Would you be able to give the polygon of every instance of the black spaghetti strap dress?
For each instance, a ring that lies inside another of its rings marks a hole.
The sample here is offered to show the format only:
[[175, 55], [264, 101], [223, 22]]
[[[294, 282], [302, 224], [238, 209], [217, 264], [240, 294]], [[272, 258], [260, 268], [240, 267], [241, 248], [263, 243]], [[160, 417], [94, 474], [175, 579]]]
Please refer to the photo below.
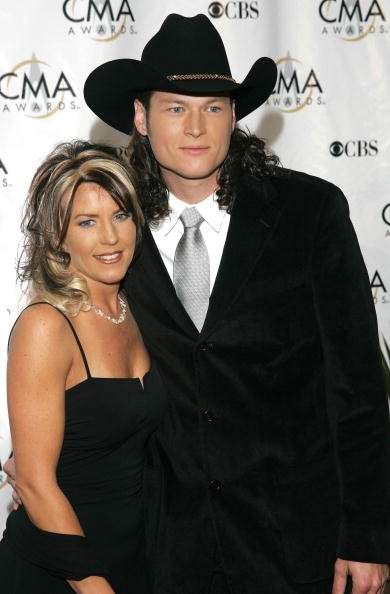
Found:
[[65, 318], [69, 324], [79, 347], [85, 366], [87, 379], [65, 391], [65, 428], [63, 444], [57, 468], [58, 484], [69, 500], [78, 517], [85, 536], [57, 534], [39, 529], [29, 519], [23, 506], [9, 515], [0, 548], [1, 591], [5, 594], [69, 594], [73, 591], [65, 579], [81, 579], [90, 575], [103, 575], [108, 579], [116, 594], [150, 594], [150, 581], [145, 554], [144, 503], [142, 489], [147, 440], [163, 418], [166, 408], [166, 394], [158, 371], [153, 363], [143, 379], [143, 386], [139, 378], [100, 378], [91, 376], [86, 357], [79, 339], [69, 319]]

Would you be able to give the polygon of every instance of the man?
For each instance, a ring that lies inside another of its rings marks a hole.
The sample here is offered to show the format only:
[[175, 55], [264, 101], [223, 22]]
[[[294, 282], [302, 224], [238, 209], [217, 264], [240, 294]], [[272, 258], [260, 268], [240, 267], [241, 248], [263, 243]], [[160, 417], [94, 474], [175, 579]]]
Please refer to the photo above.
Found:
[[170, 411], [153, 444], [146, 485], [150, 510], [147, 529], [155, 566], [155, 591], [159, 594], [342, 594], [347, 588], [347, 575], [352, 576], [353, 594], [383, 592], [390, 552], [386, 492], [388, 441], [388, 410], [382, 382], [375, 315], [367, 275], [348, 214], [347, 202], [338, 188], [317, 178], [276, 168], [276, 159], [266, 154], [262, 141], [237, 130], [236, 122], [264, 102], [275, 85], [276, 69], [271, 59], [258, 59], [241, 85], [232, 79], [223, 43], [208, 19], [203, 14], [192, 18], [170, 15], [144, 49], [141, 61], [125, 59], [104, 63], [89, 76], [84, 90], [87, 103], [100, 118], [120, 131], [129, 133], [135, 120], [129, 156], [138, 173], [138, 191], [150, 229], [146, 228], [143, 249], [126, 282], [129, 301], [154, 362], [159, 365], [169, 391]]

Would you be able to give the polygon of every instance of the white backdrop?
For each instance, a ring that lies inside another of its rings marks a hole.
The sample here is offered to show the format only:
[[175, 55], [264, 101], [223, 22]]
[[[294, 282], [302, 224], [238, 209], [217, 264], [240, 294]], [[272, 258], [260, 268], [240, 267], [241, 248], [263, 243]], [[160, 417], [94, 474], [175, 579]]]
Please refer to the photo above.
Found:
[[[186, 16], [202, 13], [208, 15], [224, 39], [234, 77], [241, 82], [256, 58], [266, 54], [278, 62], [279, 76], [275, 90], [268, 103], [241, 122], [266, 139], [286, 167], [302, 170], [325, 178], [342, 187], [350, 203], [352, 217], [361, 245], [371, 280], [381, 334], [390, 344], [390, 270], [388, 257], [390, 242], [390, 0], [240, 0], [213, 2], [206, 0], [36, 0], [0, 1], [0, 249], [3, 270], [0, 297], [0, 460], [3, 464], [11, 450], [6, 408], [5, 381], [6, 351], [8, 333], [20, 307], [20, 292], [15, 283], [15, 262], [19, 241], [20, 209], [33, 173], [39, 163], [57, 142], [79, 137], [108, 142], [117, 146], [126, 145], [128, 138], [98, 121], [85, 105], [82, 94], [84, 79], [94, 67], [107, 60], [122, 57], [140, 58], [143, 47], [169, 13], [178, 12]], [[0, 470], [0, 535], [4, 524], [10, 499], [10, 488]]]

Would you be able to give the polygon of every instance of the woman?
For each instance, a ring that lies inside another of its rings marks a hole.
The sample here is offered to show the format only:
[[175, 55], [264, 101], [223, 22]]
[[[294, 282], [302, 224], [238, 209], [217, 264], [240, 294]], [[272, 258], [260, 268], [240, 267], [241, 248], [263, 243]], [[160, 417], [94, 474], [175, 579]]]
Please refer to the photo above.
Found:
[[142, 476], [146, 441], [162, 417], [165, 407], [164, 391], [157, 371], [151, 362], [120, 286], [139, 244], [143, 217], [135, 196], [129, 169], [107, 149], [78, 141], [60, 145], [51, 153], [35, 174], [27, 199], [24, 223], [25, 257], [19, 271], [22, 280], [29, 280], [34, 298], [17, 320], [10, 338], [8, 370], [8, 402], [18, 490], [24, 505], [10, 514], [0, 549], [0, 571], [7, 594], [64, 594], [74, 591], [80, 594], [145, 594], [149, 591], [145, 557], [142, 496]]

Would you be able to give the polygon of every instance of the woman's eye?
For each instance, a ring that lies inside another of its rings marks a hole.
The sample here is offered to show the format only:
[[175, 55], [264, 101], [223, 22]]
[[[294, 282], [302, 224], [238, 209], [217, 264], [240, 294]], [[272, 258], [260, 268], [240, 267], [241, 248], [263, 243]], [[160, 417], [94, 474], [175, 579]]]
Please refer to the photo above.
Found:
[[93, 225], [94, 225], [94, 221], [91, 219], [86, 219], [79, 222], [78, 225], [82, 227], [89, 227]]
[[118, 221], [126, 220], [132, 216], [130, 212], [123, 212], [125, 211], [118, 213], [115, 216], [115, 220], [120, 220]]

